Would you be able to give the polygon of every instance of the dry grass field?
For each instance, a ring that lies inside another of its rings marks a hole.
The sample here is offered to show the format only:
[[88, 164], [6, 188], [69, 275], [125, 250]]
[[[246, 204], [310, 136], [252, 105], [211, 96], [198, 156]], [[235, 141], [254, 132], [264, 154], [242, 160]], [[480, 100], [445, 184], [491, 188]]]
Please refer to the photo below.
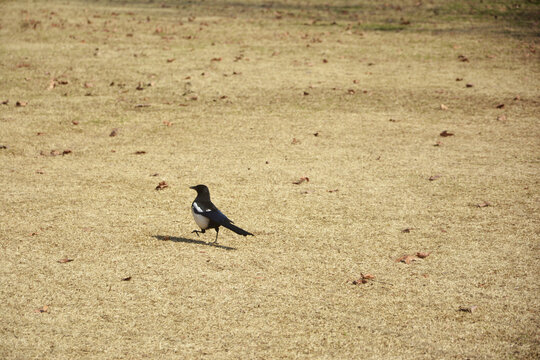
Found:
[[[324, 1], [316, 0], [94, 1], [0, 1], [0, 359], [199, 359], [538, 359], [540, 355], [540, 217], [540, 68], [538, 43], [540, 10], [539, 1]], [[257, 236], [244, 238], [222, 228], [218, 245], [213, 245], [214, 230], [197, 238], [190, 207], [196, 193], [188, 186], [208, 184], [215, 204], [241, 227]], [[162, 180], [169, 186], [155, 190]]]

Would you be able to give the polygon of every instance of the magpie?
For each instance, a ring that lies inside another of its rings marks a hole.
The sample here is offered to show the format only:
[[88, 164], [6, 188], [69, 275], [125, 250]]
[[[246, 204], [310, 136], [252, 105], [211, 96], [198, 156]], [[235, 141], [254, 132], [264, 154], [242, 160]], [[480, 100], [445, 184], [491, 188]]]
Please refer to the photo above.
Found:
[[205, 233], [206, 230], [214, 228], [216, 232], [216, 237], [214, 243], [217, 243], [219, 231], [219, 227], [223, 226], [240, 235], [246, 236], [249, 235], [254, 236], [254, 235], [234, 225], [232, 221], [225, 216], [211, 201], [208, 187], [205, 185], [196, 185], [189, 188], [197, 191], [197, 195], [191, 206], [191, 210], [196, 223], [202, 230], [193, 230], [192, 233], [196, 233], [198, 237], [200, 233]]

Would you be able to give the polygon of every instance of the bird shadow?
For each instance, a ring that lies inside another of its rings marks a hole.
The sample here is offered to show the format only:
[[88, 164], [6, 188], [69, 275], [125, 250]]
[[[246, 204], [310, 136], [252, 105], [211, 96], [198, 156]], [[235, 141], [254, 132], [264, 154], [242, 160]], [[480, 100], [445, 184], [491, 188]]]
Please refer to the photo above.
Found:
[[218, 244], [219, 243], [204, 242], [206, 241], [185, 238], [183, 237], [179, 237], [164, 235], [154, 235], [153, 237], [159, 240], [164, 241], [170, 241], [182, 243], [194, 244], [214, 247], [229, 251], [232, 250], [236, 250], [236, 248]]

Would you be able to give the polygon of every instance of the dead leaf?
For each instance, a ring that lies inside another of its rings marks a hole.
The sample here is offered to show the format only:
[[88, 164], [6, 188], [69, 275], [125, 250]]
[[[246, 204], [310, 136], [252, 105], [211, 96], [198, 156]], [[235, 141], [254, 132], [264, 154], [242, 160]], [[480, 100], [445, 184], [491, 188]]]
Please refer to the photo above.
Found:
[[175, 58], [169, 58], [171, 59], [167, 59], [167, 63], [171, 63], [175, 61]]
[[35, 310], [36, 313], [47, 313], [49, 309], [49, 306], [48, 305], [44, 305], [44, 306], [40, 308]]
[[137, 155], [146, 154], [146, 151], [136, 151], [137, 152], [133, 153]]
[[212, 61], [216, 61], [214, 62], [222, 61], [222, 58], [220, 57], [215, 57], [210, 60]]
[[477, 204], [476, 203], [476, 207], [482, 208], [485, 207], [491, 206], [491, 204], [489, 202], [485, 201], [484, 202]]
[[140, 90], [138, 91], [144, 90], [144, 86], [142, 82], [139, 82], [137, 88], [136, 86], [136, 90]]
[[1, 104], [4, 105], [8, 105], [9, 101], [9, 99], [5, 99], [7, 100], [3, 100]]
[[129, 281], [133, 278], [130, 276], [124, 278], [122, 278], [121, 281]]
[[85, 88], [93, 88], [94, 85], [93, 84], [89, 82], [85, 82], [84, 85]]
[[113, 129], [109, 135], [110, 137], [114, 137], [118, 135], [119, 129], [115, 128], [116, 129]]
[[72, 120], [72, 124], [75, 125], [79, 125], [79, 122], [74, 120], [73, 122]]
[[520, 96], [518, 95], [512, 99], [515, 101], [517, 101], [521, 100]]
[[460, 306], [458, 310], [458, 311], [472, 313], [476, 311], [477, 307], [478, 306], [475, 305], [471, 306]]
[[59, 263], [66, 263], [71, 262], [74, 260], [72, 259], [64, 258], [57, 261]]
[[303, 93], [304, 96], [308, 96], [309, 94], [309, 92], [305, 91]]
[[165, 181], [162, 181], [156, 186], [155, 190], [161, 190], [167, 188], [169, 186]]
[[458, 81], [463, 81], [463, 78], [456, 78], [456, 81], [460, 82]]
[[300, 140], [299, 140], [295, 138], [293, 138], [291, 144], [295, 145], [300, 143]]
[[294, 184], [298, 185], [304, 182], [309, 182], [309, 178], [307, 177], [303, 177], [298, 180], [293, 182], [293, 184]]
[[144, 108], [149, 107], [152, 105], [148, 104], [138, 104], [133, 107], [138, 108]]
[[502, 114], [502, 115], [497, 116], [497, 120], [500, 121], [506, 121], [507, 119], [506, 115]]
[[27, 106], [28, 103], [23, 101], [17, 101], [15, 105], [17, 107], [23, 107]]
[[440, 141], [436, 141], [436, 143], [432, 145], [435, 146], [442, 146], [443, 143]]
[[369, 280], [373, 280], [375, 277], [374, 275], [370, 274], [366, 274], [360, 273], [361, 277], [359, 279], [352, 281], [353, 286], [354, 285], [358, 285], [367, 283]]
[[50, 156], [56, 156], [60, 155], [60, 152], [57, 150], [54, 149], [50, 151]]
[[413, 228], [406, 228], [400, 231], [403, 233], [409, 233], [413, 230], [415, 229]]
[[445, 130], [441, 132], [440, 135], [441, 137], [445, 137], [454, 136], [454, 133], [451, 133], [446, 130]]
[[506, 106], [504, 104], [500, 104], [495, 107], [498, 109], [502, 109]]
[[443, 175], [433, 175], [431, 176], [430, 176], [428, 180], [431, 181], [433, 181], [438, 179]]
[[338, 189], [334, 189], [332, 190], [327, 190], [327, 192], [332, 193], [337, 192], [340, 190]]
[[409, 255], [403, 255], [403, 256], [395, 260], [395, 262], [402, 262], [408, 264], [409, 264], [413, 261], [417, 261], [416, 260], [413, 256]]
[[416, 255], [417, 257], [422, 259], [427, 257], [432, 253], [424, 252], [417, 252]]
[[328, 63], [328, 60], [327, 59], [323, 59], [322, 62], [324, 63]]
[[72, 152], [72, 150], [68, 149], [67, 149], [63, 151], [62, 154], [63, 155], [71, 154]]
[[7, 149], [7, 146], [3, 145], [0, 145], [0, 149]]
[[441, 111], [442, 110], [448, 110], [448, 107], [446, 105], [442, 104], [440, 106]]
[[348, 89], [347, 92], [348, 94], [352, 95], [356, 93], [357, 92], [353, 89]]
[[173, 125], [173, 123], [169, 121], [163, 121], [163, 124], [169, 127]]
[[459, 55], [458, 58], [461, 62], [469, 62], [469, 60], [466, 56], [462, 55]]
[[318, 137], [319, 136], [319, 132], [315, 132], [313, 135], [316, 137]]
[[474, 85], [470, 83], [467, 83], [466, 86], [468, 88], [472, 88]]

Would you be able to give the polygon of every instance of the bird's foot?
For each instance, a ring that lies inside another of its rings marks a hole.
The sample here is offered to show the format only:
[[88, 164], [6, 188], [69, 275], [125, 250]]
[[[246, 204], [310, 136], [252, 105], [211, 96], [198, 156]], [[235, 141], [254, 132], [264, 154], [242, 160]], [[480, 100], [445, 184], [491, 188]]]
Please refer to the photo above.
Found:
[[199, 233], [202, 233], [202, 231], [197, 230], [193, 230], [192, 233], [196, 233], [196, 234], [199, 238]]

